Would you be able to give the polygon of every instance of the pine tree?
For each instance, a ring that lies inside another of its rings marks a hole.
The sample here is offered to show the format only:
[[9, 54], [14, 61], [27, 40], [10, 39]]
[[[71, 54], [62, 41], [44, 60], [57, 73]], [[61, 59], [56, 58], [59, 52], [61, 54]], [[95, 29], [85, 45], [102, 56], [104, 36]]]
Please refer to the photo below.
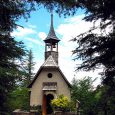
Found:
[[27, 62], [28, 60], [27, 65], [27, 70], [26, 68], [28, 75], [27, 80], [28, 86], [29, 84], [32, 80], [33, 79], [33, 75], [34, 73], [33, 72], [35, 63], [33, 61], [33, 55], [32, 50], [29, 50], [29, 52], [27, 56]]
[[[115, 9], [114, 4], [115, 6], [115, 1], [113, 0], [78, 0], [78, 2], [79, 6], [80, 6], [86, 10], [86, 15], [84, 19], [91, 22], [93, 21], [94, 23], [99, 19], [101, 19], [100, 25], [98, 27], [94, 25], [89, 31], [81, 34], [74, 39], [73, 40], [73, 41], [77, 41], [78, 45], [74, 51], [72, 52], [76, 55], [75, 58], [76, 59], [80, 58], [83, 62], [82, 63], [79, 67], [76, 68], [81, 70], [82, 69], [88, 71], [93, 69], [94, 70], [101, 67], [104, 70], [101, 72], [102, 78], [102, 82], [104, 86], [106, 91], [101, 95], [102, 99], [100, 100], [99, 104], [103, 110], [105, 115], [109, 114], [114, 115], [114, 111], [113, 109], [115, 105], [114, 103], [115, 89], [115, 46], [114, 48], [115, 42]], [[95, 35], [93, 32], [93, 30], [97, 29], [98, 28], [100, 29], [102, 33], [100, 34], [96, 33]], [[112, 30], [108, 32], [110, 33], [104, 33], [106, 29], [109, 26], [111, 26]]]
[[23, 77], [22, 75], [23, 79], [22, 77], [23, 81], [22, 79], [22, 84], [26, 87], [29, 85], [33, 78], [34, 74], [33, 70], [34, 72], [34, 66], [35, 64], [33, 60], [34, 59], [33, 56], [32, 50], [29, 50], [25, 58], [25, 63], [23, 67], [24, 75]]
[[25, 6], [24, 2], [15, 1], [7, 0], [1, 0], [0, 3], [0, 113], [1, 115], [5, 115], [7, 114], [9, 110], [8, 106], [9, 106], [7, 102], [10, 91], [14, 88], [16, 80], [18, 77], [20, 73], [20, 63], [17, 62], [21, 60], [22, 60], [24, 55], [25, 55], [25, 50], [24, 46], [22, 42], [17, 42], [10, 34], [16, 26], [16, 22], [22, 15], [25, 16], [30, 12], [30, 11], [31, 10], [26, 8], [27, 4]]
[[[114, 4], [115, 6], [115, 1], [113, 0], [108, 0], [110, 1], [104, 0], [105, 1], [101, 0], [87, 0], [85, 1], [79, 0], [78, 3], [82, 8], [86, 9], [86, 14], [87, 14], [84, 19], [84, 20], [88, 21], [92, 21], [95, 22], [99, 19], [101, 19], [100, 25], [98, 27], [94, 25], [88, 32], [82, 33], [74, 39], [72, 40], [75, 41], [78, 43], [78, 47], [73, 51], [73, 54], [75, 54], [75, 59], [79, 59], [79, 57], [83, 61], [81, 65], [77, 67], [78, 71], [80, 69], [82, 69], [86, 71], [94, 70], [97, 68], [103, 67], [103, 71], [101, 72], [102, 78], [102, 83], [107, 85], [110, 87], [111, 91], [111, 95], [112, 95], [112, 91], [115, 91], [115, 51], [115, 46], [114, 48], [115, 40], [115, 22], [114, 24], [115, 16], [115, 9]], [[93, 32], [93, 30], [97, 29], [98, 28], [103, 32], [100, 34], [96, 33], [95, 35]], [[106, 35], [105, 31], [108, 26], [111, 26], [112, 29]]]
[[7, 109], [7, 102], [6, 104], [7, 98], [9, 93], [15, 85], [15, 80], [17, 79], [20, 72], [20, 66], [17, 62], [18, 60], [22, 60], [23, 58], [21, 57], [25, 55], [24, 47], [22, 42], [17, 42], [13, 39], [15, 38], [9, 38], [9, 36], [0, 36], [0, 64], [0, 114], [6, 114], [3, 112], [7, 111], [8, 107]]

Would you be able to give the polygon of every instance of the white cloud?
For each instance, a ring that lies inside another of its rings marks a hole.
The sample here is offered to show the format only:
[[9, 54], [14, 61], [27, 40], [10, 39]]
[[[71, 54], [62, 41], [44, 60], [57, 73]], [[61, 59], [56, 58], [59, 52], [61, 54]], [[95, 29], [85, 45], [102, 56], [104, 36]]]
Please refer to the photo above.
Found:
[[85, 15], [83, 13], [82, 15], [74, 16], [70, 18], [65, 19], [65, 22], [68, 23], [72, 23], [76, 24], [80, 22], [81, 22]]
[[82, 79], [82, 78], [87, 76], [92, 77], [93, 81], [95, 78], [96, 80], [93, 85], [96, 87], [99, 83], [100, 85], [101, 80], [100, 79], [101, 77], [98, 73], [102, 72], [101, 71], [101, 69], [98, 69], [94, 71], [87, 71], [89, 72], [83, 71], [77, 71], [79, 72], [75, 71], [77, 72], [73, 75], [76, 75], [74, 77], [77, 79]]
[[43, 40], [47, 37], [46, 33], [44, 32], [39, 32], [38, 35], [39, 38]]
[[29, 38], [23, 38], [31, 42], [32, 43], [39, 45], [42, 45], [43, 47], [43, 43], [38, 40], [34, 39], [35, 38], [31, 38], [27, 37]]
[[38, 58], [35, 62], [35, 64], [34, 69], [35, 67], [34, 72], [37, 73], [38, 69], [39, 67], [40, 69], [40, 67], [43, 63], [44, 60], [42, 59], [43, 60], [39, 59], [38, 61]]
[[73, 36], [74, 37], [75, 37], [81, 33], [83, 33], [89, 30], [89, 28], [91, 28], [93, 24], [94, 23], [86, 22], [83, 20], [82, 21], [83, 15], [80, 16], [76, 16], [68, 19], [66, 19], [64, 24], [60, 24], [56, 30], [56, 32], [62, 35], [63, 35], [63, 36], [62, 40], [67, 41], [71, 40]]
[[[70, 40], [78, 35], [87, 31], [93, 26], [93, 23], [89, 22], [84, 22], [86, 21], [82, 20], [84, 16], [85, 15], [79, 15], [81, 16], [77, 16], [70, 18], [66, 19], [64, 23], [61, 24], [57, 27], [56, 32], [62, 36], [62, 38], [60, 42], [63, 44], [59, 46], [59, 63], [60, 67], [69, 81], [71, 82], [74, 76], [75, 77], [76, 75], [76, 78], [80, 79], [86, 76], [94, 77], [93, 78], [93, 79], [98, 77], [99, 78], [101, 77], [98, 74], [98, 73], [100, 70], [93, 71], [89, 72], [79, 71], [80, 72], [75, 72], [75, 69], [76, 65], [74, 64], [80, 64], [81, 62], [81, 60], [76, 60], [75, 62], [71, 60], [75, 57], [72, 56], [72, 52], [71, 51], [76, 47], [77, 43], [73, 42], [70, 42]], [[99, 84], [100, 83], [100, 79], [99, 80], [98, 78], [94, 84], [95, 86]], [[99, 24], [100, 21], [99, 21], [95, 24]], [[99, 33], [99, 30], [94, 31]]]
[[12, 32], [11, 35], [17, 37], [25, 37], [26, 35], [35, 34], [36, 32], [34, 29], [25, 27], [26, 28], [18, 27], [17, 30]]

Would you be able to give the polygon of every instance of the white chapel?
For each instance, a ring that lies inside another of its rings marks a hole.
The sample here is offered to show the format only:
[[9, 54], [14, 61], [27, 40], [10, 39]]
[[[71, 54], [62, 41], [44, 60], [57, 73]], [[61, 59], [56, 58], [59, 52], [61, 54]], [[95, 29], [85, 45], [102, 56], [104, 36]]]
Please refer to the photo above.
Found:
[[41, 66], [35, 76], [33, 80], [28, 87], [30, 90], [30, 106], [39, 106], [39, 104], [42, 108], [42, 115], [44, 115], [51, 114], [53, 111], [50, 104], [52, 99], [57, 98], [57, 96], [62, 94], [68, 97], [69, 100], [70, 98], [70, 89], [71, 85], [68, 81], [59, 67], [58, 62], [58, 55], [59, 57], [58, 50], [58, 44], [60, 40], [57, 37], [54, 30], [53, 23], [53, 14], [51, 14], [51, 22], [50, 29], [49, 33], [44, 41], [45, 43], [45, 61]]

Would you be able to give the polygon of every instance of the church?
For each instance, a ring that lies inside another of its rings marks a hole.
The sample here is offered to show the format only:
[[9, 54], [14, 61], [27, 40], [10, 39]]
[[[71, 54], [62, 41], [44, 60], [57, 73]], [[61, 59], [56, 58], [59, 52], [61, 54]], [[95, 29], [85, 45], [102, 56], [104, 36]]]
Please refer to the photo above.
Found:
[[41, 106], [42, 108], [42, 115], [47, 115], [52, 113], [53, 111], [51, 107], [51, 100], [57, 98], [57, 96], [63, 94], [63, 95], [68, 97], [69, 101], [70, 99], [70, 89], [71, 85], [68, 81], [59, 67], [58, 62], [58, 56], [59, 58], [58, 49], [58, 44], [60, 40], [58, 38], [55, 33], [53, 25], [53, 14], [51, 14], [51, 22], [50, 29], [49, 33], [44, 41], [45, 43], [45, 56], [44, 54], [45, 59], [44, 63], [42, 65], [39, 69], [31, 83], [30, 83], [28, 87], [30, 91], [30, 106]]

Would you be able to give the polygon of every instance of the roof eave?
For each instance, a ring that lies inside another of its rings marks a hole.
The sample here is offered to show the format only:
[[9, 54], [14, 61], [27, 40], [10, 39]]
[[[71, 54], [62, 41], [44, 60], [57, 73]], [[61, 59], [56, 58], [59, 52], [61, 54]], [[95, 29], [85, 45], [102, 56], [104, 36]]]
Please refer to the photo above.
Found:
[[50, 43], [51, 41], [55, 42], [59, 42], [61, 40], [54, 38], [47, 38], [43, 41], [46, 43]]

